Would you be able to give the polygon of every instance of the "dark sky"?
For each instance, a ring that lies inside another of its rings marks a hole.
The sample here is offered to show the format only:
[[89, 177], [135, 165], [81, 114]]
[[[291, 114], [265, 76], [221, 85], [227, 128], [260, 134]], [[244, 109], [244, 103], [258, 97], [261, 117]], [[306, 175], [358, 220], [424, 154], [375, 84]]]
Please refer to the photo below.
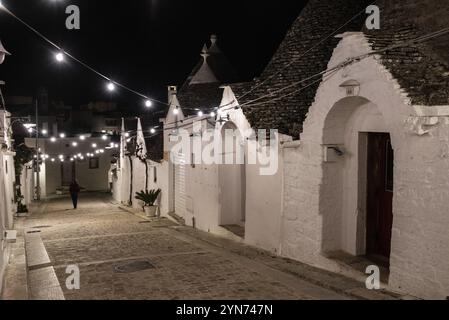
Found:
[[[201, 48], [212, 32], [218, 35], [220, 47], [242, 76], [242, 80], [248, 80], [260, 73], [276, 49], [290, 25], [300, 12], [306, 0], [261, 1], [253, 0], [134, 0], [122, 1], [100, 0], [3, 0], [4, 5], [69, 52], [113, 79], [154, 98], [166, 101], [166, 85], [182, 83], [198, 60]], [[115, 101], [136, 110], [142, 107], [142, 99], [120, 90], [112, 94], [105, 91], [105, 81], [71, 61], [61, 65], [54, 61], [55, 50], [5, 13], [0, 12], [0, 37], [6, 49], [13, 54], [0, 67], [0, 78], [8, 83], [4, 89], [5, 95], [33, 95], [39, 86], [44, 86], [48, 89], [51, 100], [62, 100], [69, 105], [76, 105], [93, 101]], [[81, 30], [66, 30], [65, 25], [65, 8], [71, 4], [79, 5], [81, 12]]]

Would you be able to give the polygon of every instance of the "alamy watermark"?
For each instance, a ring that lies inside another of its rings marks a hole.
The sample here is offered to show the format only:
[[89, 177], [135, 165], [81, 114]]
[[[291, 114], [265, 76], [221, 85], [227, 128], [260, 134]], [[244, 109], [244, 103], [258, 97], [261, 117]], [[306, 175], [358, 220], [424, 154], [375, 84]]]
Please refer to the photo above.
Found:
[[369, 30], [379, 30], [380, 28], [380, 8], [375, 5], [371, 5], [366, 8], [366, 13], [369, 14], [369, 15], [365, 22], [366, 28]]
[[80, 10], [78, 6], [76, 5], [70, 5], [66, 7], [66, 11], [64, 12], [69, 15], [66, 19], [65, 24], [67, 29], [72, 30], [79, 30], [80, 28]]
[[242, 165], [246, 164], [253, 165], [259, 165], [259, 171], [260, 175], [274, 175], [278, 172], [279, 158], [279, 135], [277, 130], [257, 130], [257, 137], [252, 129], [242, 133], [239, 129], [225, 129], [221, 131], [214, 129], [208, 129], [202, 130], [202, 126], [201, 122], [193, 122], [193, 132], [183, 129], [176, 129], [170, 135], [170, 142], [173, 143], [170, 154], [172, 162], [176, 165], [182, 164], [195, 165]]
[[78, 266], [76, 265], [67, 265], [65, 273], [69, 275], [66, 279], [65, 285], [68, 290], [80, 290], [80, 271]]
[[380, 288], [380, 269], [377, 265], [371, 265], [366, 268], [366, 274], [369, 274], [365, 282], [366, 288], [369, 290], [379, 290]]

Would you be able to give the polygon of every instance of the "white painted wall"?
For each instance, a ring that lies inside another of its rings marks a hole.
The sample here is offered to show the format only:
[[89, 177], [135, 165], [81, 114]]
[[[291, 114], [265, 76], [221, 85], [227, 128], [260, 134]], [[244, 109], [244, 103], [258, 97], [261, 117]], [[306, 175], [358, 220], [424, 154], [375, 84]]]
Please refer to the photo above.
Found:
[[4, 272], [7, 264], [8, 258], [8, 251], [7, 244], [4, 238], [4, 233], [7, 228], [6, 226], [7, 222], [6, 216], [7, 216], [6, 196], [5, 187], [4, 162], [3, 156], [3, 152], [0, 152], [0, 233], [1, 231], [0, 238], [0, 285], [2, 285], [4, 276]]
[[[245, 242], [278, 253], [279, 248], [282, 194], [282, 158], [279, 162], [279, 169], [274, 176], [264, 176], [260, 175], [261, 164], [245, 164], [242, 169], [245, 180], [241, 191], [244, 202], [246, 221], [240, 221], [236, 218], [230, 221], [245, 225]], [[197, 164], [193, 167], [187, 166], [186, 178], [187, 200], [187, 212], [184, 217], [187, 225], [192, 226], [194, 218], [196, 228], [208, 232], [239, 240], [239, 238], [220, 226], [225, 222], [230, 209], [225, 207], [231, 205], [224, 195], [229, 194], [230, 190], [240, 188], [236, 179], [229, 179], [229, 168], [225, 165], [216, 165]], [[241, 109], [233, 109], [238, 103], [230, 87], [225, 87], [221, 104], [223, 107], [217, 113], [225, 118], [229, 115], [230, 122], [239, 130], [245, 146], [245, 150], [252, 150], [247, 148], [248, 144], [254, 145], [255, 141], [249, 140], [251, 128]], [[176, 120], [169, 111], [169, 117], [164, 121], [169, 125], [165, 125], [164, 149], [168, 154], [175, 142], [170, 142], [169, 135], [177, 128], [172, 123]], [[194, 117], [187, 119], [183, 118], [182, 128], [192, 133], [193, 129], [191, 123], [198, 119]], [[169, 179], [169, 194], [173, 192], [172, 164], [170, 162]], [[223, 125], [218, 122], [215, 127], [216, 136], [218, 140]], [[202, 130], [207, 129], [206, 121], [202, 120]], [[203, 147], [207, 144], [203, 142]], [[246, 154], [246, 159], [250, 155]]]
[[8, 135], [7, 130], [10, 124], [9, 117], [11, 113], [0, 111], [0, 145], [2, 148], [0, 151], [0, 292], [2, 287], [5, 269], [9, 259], [10, 246], [5, 240], [5, 230], [11, 230], [14, 226], [13, 216], [15, 212], [14, 193], [15, 172], [14, 169], [14, 154], [11, 150], [11, 141]]
[[[161, 194], [157, 204], [159, 207], [159, 214], [162, 216], [167, 216], [169, 212], [168, 175], [168, 162], [164, 161], [160, 163], [147, 160], [148, 168], [148, 190], [157, 189], [161, 189]], [[129, 184], [131, 176], [131, 172], [128, 157], [125, 158], [126, 163], [118, 170], [117, 178], [113, 179], [113, 196], [115, 201], [124, 204], [128, 204], [130, 193], [130, 188]], [[143, 203], [135, 199], [135, 193], [140, 191], [145, 190], [145, 164], [139, 159], [133, 156], [132, 159], [133, 164], [132, 203], [132, 207], [136, 209], [142, 209]]]
[[[338, 267], [334, 261], [326, 258], [326, 252], [334, 250], [342, 250], [352, 254], [364, 254], [364, 208], [361, 199], [365, 196], [359, 182], [358, 136], [360, 132], [387, 132], [391, 135], [395, 158], [393, 213], [393, 231], [390, 273], [390, 287], [424, 298], [446, 298], [449, 294], [449, 234], [445, 231], [449, 226], [449, 217], [445, 214], [449, 192], [448, 162], [449, 142], [449, 125], [446, 117], [428, 118], [418, 117], [413, 107], [389, 72], [380, 65], [376, 57], [369, 57], [342, 70], [321, 84], [304, 126], [300, 144], [292, 148], [284, 148], [284, 202], [282, 226], [282, 255], [338, 272]], [[369, 45], [361, 33], [347, 33], [338, 45], [330, 62], [330, 68], [350, 57], [369, 52]], [[335, 163], [324, 163], [324, 144], [342, 144], [346, 151], [345, 155]], [[361, 83], [359, 98], [346, 98], [346, 93], [339, 85], [351, 78]], [[423, 127], [419, 123], [431, 124]], [[423, 129], [429, 130], [425, 135]]]

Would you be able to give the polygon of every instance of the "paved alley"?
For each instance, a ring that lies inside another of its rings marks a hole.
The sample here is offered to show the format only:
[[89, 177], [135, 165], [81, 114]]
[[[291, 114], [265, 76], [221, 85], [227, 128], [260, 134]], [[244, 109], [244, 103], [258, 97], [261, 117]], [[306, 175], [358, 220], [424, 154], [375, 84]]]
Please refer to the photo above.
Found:
[[[295, 263], [261, 254], [254, 249], [228, 240], [220, 239], [186, 227], [179, 226], [166, 219], [148, 219], [134, 214], [112, 203], [109, 197], [103, 194], [82, 194], [78, 210], [71, 209], [69, 198], [57, 198], [44, 202], [38, 210], [24, 221], [24, 230], [28, 269], [28, 298], [33, 299], [250, 299], [350, 299], [363, 297], [363, 284], [297, 263], [294, 273]], [[69, 290], [66, 285], [67, 267], [75, 265], [80, 269], [80, 289]], [[378, 298], [393, 298], [381, 294]]]

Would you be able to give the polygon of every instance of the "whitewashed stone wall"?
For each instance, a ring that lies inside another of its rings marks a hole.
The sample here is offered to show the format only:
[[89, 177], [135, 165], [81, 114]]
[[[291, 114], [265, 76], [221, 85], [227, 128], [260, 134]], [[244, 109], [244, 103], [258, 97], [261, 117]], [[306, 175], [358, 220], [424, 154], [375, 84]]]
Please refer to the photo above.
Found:
[[[420, 117], [397, 83], [375, 57], [371, 56], [341, 70], [321, 84], [307, 118], [299, 146], [284, 147], [284, 203], [282, 223], [282, 255], [335, 271], [339, 269], [335, 262], [326, 258], [327, 251], [342, 250], [354, 255], [363, 254], [364, 249], [362, 223], [365, 210], [358, 201], [364, 195], [358, 184], [357, 146], [353, 137], [362, 132], [389, 132], [395, 154], [392, 248], [390, 266], [390, 285], [393, 289], [426, 298], [446, 298], [449, 294], [449, 233], [445, 232], [449, 226], [449, 217], [447, 213], [449, 178], [447, 174], [449, 167], [448, 126], [443, 114], [435, 111], [440, 117], [430, 118]], [[329, 67], [334, 66], [348, 58], [369, 52], [370, 47], [361, 33], [347, 33], [335, 50]], [[345, 156], [334, 164], [324, 163], [324, 147], [326, 143], [344, 144]], [[344, 89], [339, 86], [350, 79], [360, 82], [360, 92], [357, 97], [347, 97]], [[352, 103], [351, 109], [344, 109]], [[429, 125], [419, 126], [420, 122]]]
[[[245, 242], [265, 249], [275, 253], [279, 252], [280, 243], [282, 196], [282, 159], [280, 159], [279, 168], [274, 175], [266, 176], [260, 175], [261, 164], [246, 164], [243, 170], [246, 177], [245, 188], [243, 192], [245, 199]], [[222, 195], [225, 191], [224, 188], [233, 188], [226, 184], [220, 179], [220, 165], [215, 164], [211, 165], [197, 164], [194, 168], [190, 165], [186, 167], [187, 212], [185, 219], [187, 225], [192, 225], [192, 218], [195, 218], [195, 227], [201, 230], [237, 240], [241, 240], [220, 226], [225, 212]], [[225, 87], [221, 104], [222, 108], [218, 110], [218, 115], [226, 118], [229, 113], [229, 122], [235, 125], [239, 131], [246, 146], [250, 144], [255, 145], [254, 141], [250, 139], [249, 129], [251, 128], [241, 109], [233, 109], [238, 103], [230, 87]], [[164, 141], [164, 151], [169, 153], [173, 144], [169, 139], [170, 126], [166, 126]], [[193, 128], [187, 124], [199, 119], [180, 116], [178, 120], [183, 119], [183, 128], [192, 133]], [[169, 111], [166, 123], [171, 124], [176, 120], [172, 114], [172, 110], [175, 105], [179, 105], [175, 96], [172, 100], [172, 107]], [[218, 140], [223, 124], [217, 123], [215, 127], [216, 136]], [[170, 188], [172, 188], [173, 182], [172, 164], [170, 164], [169, 176]], [[203, 119], [202, 124], [203, 131], [207, 127], [206, 123]], [[280, 151], [278, 156], [282, 158]]]
[[[160, 163], [149, 160], [147, 160], [148, 169], [148, 190], [157, 189], [161, 189], [161, 194], [157, 204], [159, 207], [159, 214], [162, 216], [168, 216], [169, 210], [168, 177], [168, 162], [164, 161]], [[128, 204], [130, 193], [131, 169], [128, 156], [123, 159], [122, 166], [117, 171], [117, 177], [113, 179], [113, 197], [116, 202], [123, 204]], [[136, 192], [145, 190], [145, 163], [132, 155], [131, 160], [133, 164], [132, 177], [132, 207], [136, 209], [142, 209], [143, 203], [135, 199]], [[156, 182], [155, 179], [155, 172], [156, 174]]]
[[7, 117], [11, 115], [8, 112], [0, 111], [0, 146], [3, 148], [0, 151], [0, 292], [2, 287], [5, 269], [9, 259], [10, 247], [4, 238], [5, 230], [12, 230], [14, 226], [13, 214], [14, 215], [16, 207], [14, 200], [14, 184], [15, 180], [14, 157], [14, 153], [7, 149], [11, 147], [11, 141], [9, 138], [6, 130], [9, 126], [10, 122]]

